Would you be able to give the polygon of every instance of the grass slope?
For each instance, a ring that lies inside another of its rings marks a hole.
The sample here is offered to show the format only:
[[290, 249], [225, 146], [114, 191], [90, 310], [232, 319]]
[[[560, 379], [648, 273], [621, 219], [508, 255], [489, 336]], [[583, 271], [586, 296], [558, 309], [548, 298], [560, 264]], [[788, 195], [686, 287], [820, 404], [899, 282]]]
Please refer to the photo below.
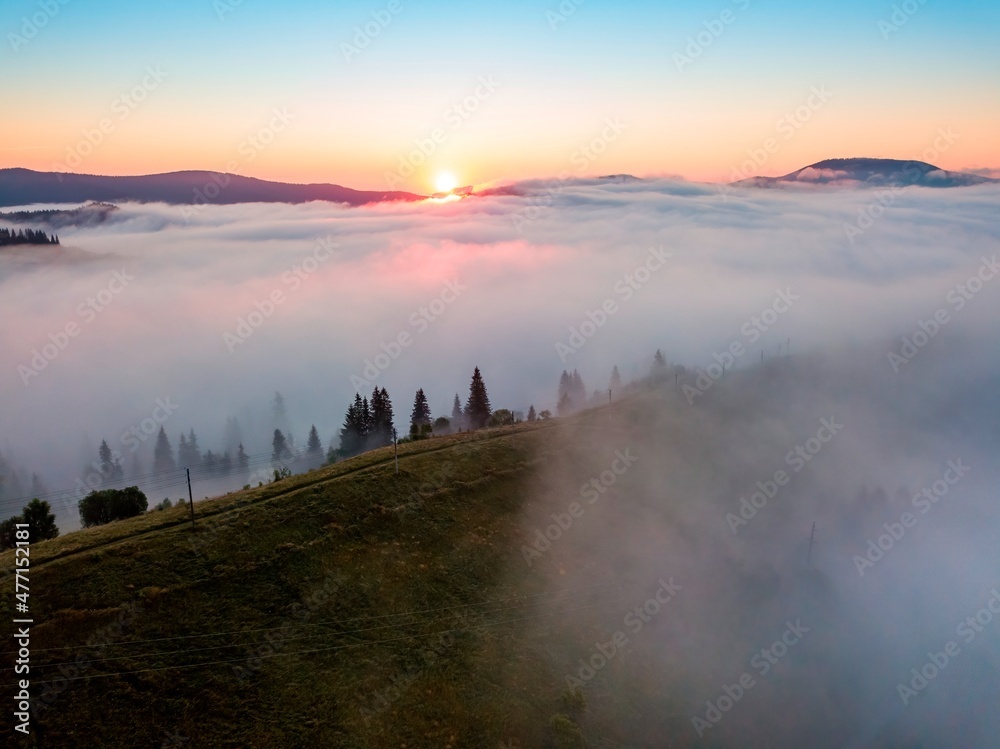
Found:
[[[565, 689], [561, 674], [550, 673], [543, 653], [523, 637], [566, 603], [511, 569], [521, 570], [519, 512], [536, 467], [572, 422], [545, 422], [401, 445], [398, 477], [390, 447], [274, 484], [196, 504], [196, 530], [191, 530], [186, 506], [69, 534], [32, 548], [31, 591], [34, 694], [52, 703], [35, 717], [33, 737], [24, 740], [3, 721], [9, 745], [132, 747], [377, 747], [542, 746]], [[10, 652], [0, 655], [4, 686], [13, 694]], [[4, 595], [0, 612], [7, 622], [14, 614], [12, 596]], [[12, 553], [0, 554], [0, 569], [10, 570]]]

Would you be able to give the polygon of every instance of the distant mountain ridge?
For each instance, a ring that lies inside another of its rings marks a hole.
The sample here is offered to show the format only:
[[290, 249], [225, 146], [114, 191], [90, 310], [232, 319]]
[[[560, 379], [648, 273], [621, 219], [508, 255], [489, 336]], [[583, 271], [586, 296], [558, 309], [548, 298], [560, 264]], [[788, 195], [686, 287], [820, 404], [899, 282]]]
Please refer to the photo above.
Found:
[[399, 191], [360, 191], [334, 184], [294, 184], [268, 181], [244, 176], [207, 171], [186, 171], [140, 176], [105, 176], [68, 173], [41, 172], [20, 168], [0, 169], [0, 207], [44, 203], [119, 202], [123, 201], [160, 202], [179, 205], [234, 204], [254, 202], [297, 203], [324, 201], [357, 206], [381, 202], [422, 200], [425, 196]]
[[896, 186], [957, 187], [1000, 182], [999, 180], [968, 173], [948, 171], [923, 161], [876, 158], [838, 158], [820, 161], [780, 177], [752, 177], [732, 183], [741, 186], [778, 187], [789, 184], [808, 184], [850, 186]]

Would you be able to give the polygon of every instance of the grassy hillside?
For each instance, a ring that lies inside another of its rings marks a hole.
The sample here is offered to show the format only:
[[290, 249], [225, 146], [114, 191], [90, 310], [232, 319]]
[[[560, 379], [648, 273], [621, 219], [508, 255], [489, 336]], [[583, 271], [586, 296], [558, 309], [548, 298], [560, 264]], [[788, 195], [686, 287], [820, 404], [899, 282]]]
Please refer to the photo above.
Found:
[[[70, 534], [32, 549], [33, 683], [41, 708], [30, 740], [6, 733], [10, 745], [52, 747], [259, 747], [608, 749], [842, 747], [909, 653], [896, 653], [884, 627], [868, 619], [865, 600], [880, 589], [855, 590], [821, 571], [845, 566], [858, 532], [837, 529], [877, 527], [880, 509], [854, 505], [862, 456], [876, 453], [849, 436], [880, 415], [871, 408], [836, 406], [822, 370], [791, 365], [732, 375], [691, 406], [672, 384], [567, 418], [401, 445], [397, 476], [391, 447], [249, 491], [197, 503], [194, 530], [184, 506]], [[779, 466], [795, 475], [736, 535], [726, 516]], [[834, 414], [848, 425], [799, 473], [782, 458]], [[697, 721], [743, 673], [755, 677], [737, 707], [699, 734]], [[759, 670], [752, 658], [801, 622], [806, 631], [775, 666]], [[815, 570], [806, 566], [807, 535], [814, 520], [823, 535]], [[5, 687], [13, 694], [10, 652], [0, 655]], [[675, 583], [680, 589], [660, 606], [653, 597]], [[12, 596], [3, 595], [0, 618], [12, 619]], [[0, 555], [0, 570], [13, 564], [10, 552]], [[886, 739], [884, 747], [913, 747]], [[850, 542], [838, 549], [838, 531]]]
[[[523, 574], [518, 517], [535, 469], [559, 441], [555, 433], [587, 425], [587, 415], [576, 424], [547, 422], [402, 445], [397, 477], [390, 447], [278, 483], [197, 504], [194, 532], [182, 507], [67, 535], [32, 548], [33, 663], [68, 664], [34, 670], [34, 683], [50, 678], [35, 725], [38, 746], [359, 747], [539, 746], [548, 739], [550, 718], [562, 711], [563, 675], [551, 673], [536, 643], [524, 639], [528, 625], [589, 602], [590, 589], [574, 596], [547, 590]], [[4, 595], [2, 616], [13, 617], [11, 596]], [[0, 555], [0, 568], [10, 568], [10, 552]]]

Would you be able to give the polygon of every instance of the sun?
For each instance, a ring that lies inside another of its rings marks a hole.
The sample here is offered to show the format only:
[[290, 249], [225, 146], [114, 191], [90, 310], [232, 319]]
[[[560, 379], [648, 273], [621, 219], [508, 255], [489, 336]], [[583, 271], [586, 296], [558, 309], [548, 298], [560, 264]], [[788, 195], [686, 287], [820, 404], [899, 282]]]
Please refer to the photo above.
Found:
[[442, 172], [436, 176], [436, 189], [440, 192], [449, 193], [457, 187], [457, 182], [453, 174], [449, 172]]

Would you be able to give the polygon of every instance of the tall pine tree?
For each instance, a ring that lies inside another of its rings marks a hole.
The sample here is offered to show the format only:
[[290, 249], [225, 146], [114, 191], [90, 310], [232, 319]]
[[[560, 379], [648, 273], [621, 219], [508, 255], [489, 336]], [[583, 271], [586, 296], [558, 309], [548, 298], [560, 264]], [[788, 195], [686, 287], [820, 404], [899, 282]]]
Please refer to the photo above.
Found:
[[240, 475], [245, 477], [245, 476], [249, 475], [249, 458], [245, 452], [242, 442], [240, 442], [238, 446], [237, 459], [237, 469]]
[[361, 395], [356, 393], [354, 401], [348, 408], [343, 426], [340, 431], [340, 452], [345, 458], [363, 452], [368, 434], [367, 400], [362, 400]]
[[415, 398], [410, 420], [410, 431], [411, 435], [418, 435], [422, 432], [422, 428], [431, 423], [431, 414], [426, 396], [422, 388], [416, 391]]
[[153, 472], [158, 472], [171, 470], [175, 468], [175, 464], [172, 449], [163, 427], [161, 426], [154, 449], [154, 455]]
[[292, 457], [291, 453], [287, 445], [286, 438], [280, 429], [275, 429], [273, 433], [272, 444], [272, 463], [279, 463], [288, 460]]
[[386, 389], [375, 387], [373, 391], [370, 403], [371, 409], [371, 423], [369, 433], [368, 444], [371, 449], [392, 444], [393, 424], [394, 415], [390, 398]]
[[492, 411], [486, 387], [479, 369], [475, 367], [470, 386], [469, 397], [465, 409], [466, 425], [472, 429], [483, 428], [487, 423], [491, 415]]
[[313, 424], [308, 435], [307, 446], [307, 453], [313, 455], [321, 453], [322, 449], [322, 445], [315, 425]]

